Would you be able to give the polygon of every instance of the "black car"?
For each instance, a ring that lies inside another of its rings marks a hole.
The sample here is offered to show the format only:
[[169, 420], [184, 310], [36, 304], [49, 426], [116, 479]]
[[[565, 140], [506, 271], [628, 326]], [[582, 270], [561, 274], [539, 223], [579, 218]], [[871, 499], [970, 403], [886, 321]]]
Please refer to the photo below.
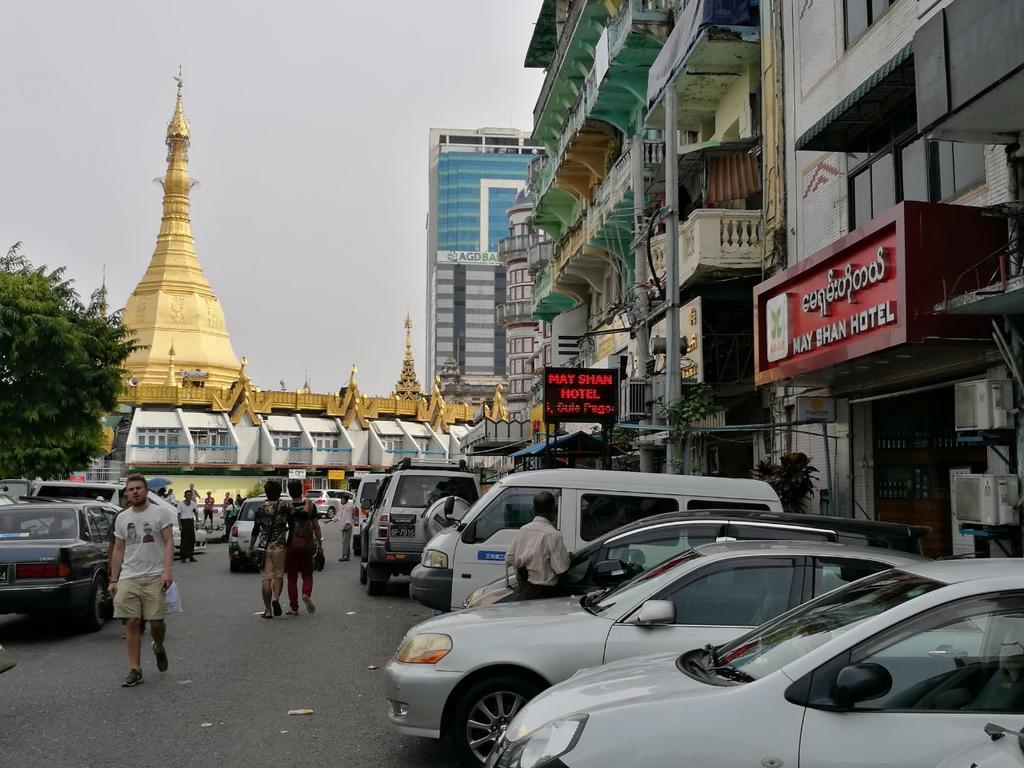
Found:
[[102, 502], [39, 501], [0, 506], [0, 614], [16, 613], [37, 616], [62, 616], [76, 621], [83, 630], [98, 631], [112, 612], [112, 602], [107, 590], [109, 575], [108, 554], [116, 508]]
[[[565, 595], [583, 594], [618, 584], [691, 547], [722, 540], [782, 540], [827, 541], [855, 545], [893, 549], [922, 555], [921, 539], [932, 529], [926, 526], [914, 526], [875, 521], [801, 514], [731, 509], [709, 509], [705, 510], [666, 513], [645, 518], [613, 530], [573, 553], [568, 571], [559, 578], [558, 592]], [[478, 589], [468, 596], [465, 608], [517, 600], [515, 575], [510, 574], [507, 579], [499, 579]]]

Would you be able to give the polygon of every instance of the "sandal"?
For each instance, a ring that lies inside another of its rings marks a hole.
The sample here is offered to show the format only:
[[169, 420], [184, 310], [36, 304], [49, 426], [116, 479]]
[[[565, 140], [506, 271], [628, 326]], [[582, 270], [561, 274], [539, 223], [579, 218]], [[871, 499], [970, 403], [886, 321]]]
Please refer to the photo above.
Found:
[[272, 619], [273, 615], [272, 614], [268, 612], [263, 612], [265, 613], [260, 614], [261, 618], [268, 619]]
[[292, 616], [298, 616], [299, 612], [296, 610], [288, 610], [285, 615]]

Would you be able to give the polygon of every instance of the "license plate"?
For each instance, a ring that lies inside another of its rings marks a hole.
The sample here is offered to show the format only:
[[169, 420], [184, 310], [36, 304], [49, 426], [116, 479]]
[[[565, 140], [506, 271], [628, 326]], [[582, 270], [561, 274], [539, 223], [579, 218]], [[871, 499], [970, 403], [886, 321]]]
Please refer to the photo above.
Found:
[[416, 528], [414, 524], [408, 525], [391, 525], [390, 532], [392, 537], [411, 538], [416, 535]]
[[12, 566], [8, 565], [0, 565], [0, 584], [6, 584], [10, 583], [10, 575]]

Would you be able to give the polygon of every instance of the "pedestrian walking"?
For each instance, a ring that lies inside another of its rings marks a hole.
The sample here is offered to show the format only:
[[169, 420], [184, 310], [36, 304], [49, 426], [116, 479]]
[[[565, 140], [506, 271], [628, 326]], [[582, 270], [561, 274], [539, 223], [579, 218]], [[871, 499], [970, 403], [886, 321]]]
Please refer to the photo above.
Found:
[[240, 493], [236, 493], [235, 500], [235, 506], [237, 510], [241, 510], [242, 505], [244, 500]]
[[276, 480], [268, 480], [264, 485], [264, 490], [267, 500], [256, 514], [250, 542], [250, 550], [259, 549], [264, 551], [261, 573], [261, 593], [265, 608], [262, 617], [268, 619], [281, 615], [280, 597], [283, 587], [287, 543], [288, 539], [290, 506], [281, 499], [281, 483]]
[[338, 561], [342, 562], [350, 560], [351, 546], [354, 518], [354, 512], [355, 508], [353, 497], [349, 496], [345, 501], [341, 508], [337, 518], [341, 525], [341, 556]]
[[212, 533], [214, 513], [216, 504], [212, 491], [208, 490], [204, 502], [204, 509], [203, 516], [204, 528], [208, 534]]
[[168, 486], [167, 488], [166, 499], [171, 505], [176, 506], [178, 502], [174, 491], [172, 487]]
[[322, 536], [314, 505], [310, 501], [303, 499], [303, 485], [301, 480], [289, 480], [288, 489], [291, 501], [288, 542], [285, 569], [288, 581], [289, 615], [298, 615], [298, 596], [297, 581], [300, 573], [302, 577], [302, 599], [308, 613], [314, 613], [316, 609], [312, 599], [313, 579], [313, 559], [316, 554], [322, 554]]
[[168, 659], [165, 646], [165, 591], [172, 584], [173, 544], [173, 516], [171, 511], [148, 504], [146, 478], [139, 474], [128, 475], [124, 494], [130, 508], [119, 514], [115, 521], [115, 538], [110, 567], [111, 580], [107, 588], [114, 600], [114, 618], [126, 619], [125, 644], [131, 670], [121, 686], [132, 687], [143, 682], [141, 666], [141, 624], [143, 620], [150, 622], [153, 650], [159, 672], [167, 671]]
[[232, 496], [228, 493], [225, 497], [221, 510], [224, 529], [221, 540], [226, 542], [230, 536], [230, 532], [238, 513]]
[[520, 528], [506, 554], [506, 563], [510, 564], [517, 574], [517, 593], [520, 600], [536, 599], [557, 595], [558, 576], [567, 571], [570, 563], [570, 557], [560, 534], [554, 524], [557, 518], [557, 504], [553, 495], [545, 490], [535, 494], [533, 502], [533, 520]]
[[180, 536], [179, 556], [181, 562], [197, 562], [194, 556], [196, 527], [198, 523], [198, 510], [193, 498], [194, 491], [190, 490], [184, 491], [184, 500], [177, 505], [177, 514]]

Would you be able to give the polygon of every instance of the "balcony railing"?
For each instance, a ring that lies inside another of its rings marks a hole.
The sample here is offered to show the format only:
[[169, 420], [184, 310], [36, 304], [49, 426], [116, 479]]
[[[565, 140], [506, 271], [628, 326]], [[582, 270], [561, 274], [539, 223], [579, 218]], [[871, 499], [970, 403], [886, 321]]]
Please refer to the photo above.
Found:
[[532, 301], [521, 300], [509, 302], [497, 305], [495, 309], [496, 323], [499, 325], [503, 325], [520, 322], [532, 322]]
[[534, 232], [524, 235], [514, 235], [501, 239], [498, 244], [498, 250], [499, 256], [503, 259], [513, 255], [523, 254], [527, 250], [536, 243], [542, 242], [545, 238], [540, 232]]
[[[755, 272], [760, 270], [762, 257], [761, 212], [756, 210], [697, 209], [679, 227], [679, 266], [680, 286], [722, 277], [730, 277], [742, 272]], [[665, 271], [665, 235], [660, 235], [652, 240], [652, 258], [657, 276], [664, 279]]]
[[528, 269], [531, 275], [538, 271], [551, 261], [554, 251], [554, 242], [546, 239], [531, 245], [528, 251]]
[[195, 445], [195, 462], [201, 464], [232, 464], [237, 463], [237, 447], [233, 445]]
[[[632, 187], [632, 149], [629, 149], [619, 158], [594, 194], [592, 205], [587, 211], [587, 238], [593, 240], [604, 226], [605, 222], [616, 206], [620, 204]], [[664, 158], [664, 146], [663, 142], [643, 141], [644, 175], [645, 181], [655, 175]]]
[[278, 465], [292, 464], [301, 465], [308, 465], [312, 464], [312, 450], [308, 447], [291, 447], [289, 448], [275, 448], [272, 454], [271, 463]]
[[544, 82], [534, 109], [534, 125], [538, 124], [542, 116], [552, 89], [560, 74], [562, 65], [588, 0], [572, 0], [567, 18], [563, 26], [561, 35], [558, 40], [557, 46], [547, 70]]
[[170, 444], [156, 445], [130, 444], [127, 448], [126, 462], [130, 464], [187, 464], [189, 460], [189, 452], [190, 446], [186, 444]]
[[318, 448], [313, 451], [312, 463], [315, 465], [333, 465], [346, 463], [350, 463], [351, 449], [346, 447], [340, 448]]

